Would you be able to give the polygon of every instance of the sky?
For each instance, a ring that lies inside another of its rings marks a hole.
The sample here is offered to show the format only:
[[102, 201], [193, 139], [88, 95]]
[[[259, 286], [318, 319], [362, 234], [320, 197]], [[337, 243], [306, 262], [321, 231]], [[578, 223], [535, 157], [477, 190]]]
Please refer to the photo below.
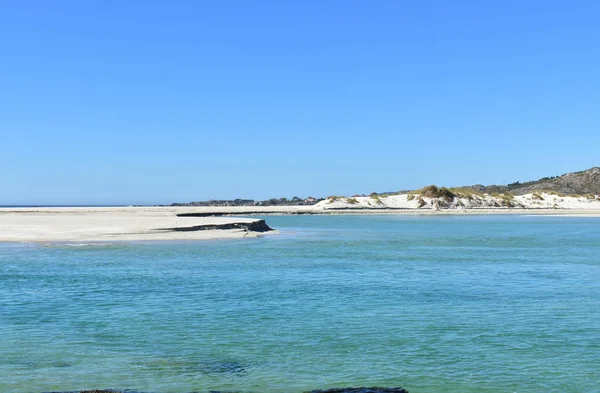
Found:
[[600, 166], [600, 1], [349, 1], [86, 1], [0, 0], [0, 205], [61, 204], [159, 204], [211, 199], [346, 195], [420, 188], [426, 185], [506, 184]]

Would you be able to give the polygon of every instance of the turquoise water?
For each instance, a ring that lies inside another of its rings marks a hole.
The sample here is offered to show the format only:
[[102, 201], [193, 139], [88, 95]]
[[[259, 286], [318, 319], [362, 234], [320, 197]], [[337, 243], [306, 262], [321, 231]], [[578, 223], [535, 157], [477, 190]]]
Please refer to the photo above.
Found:
[[600, 348], [600, 220], [595, 218], [507, 217], [292, 216], [266, 218], [270, 225], [281, 230], [281, 235], [232, 241], [137, 243], [106, 245], [46, 245], [0, 244], [0, 392], [12, 393], [109, 388], [165, 393], [218, 390], [274, 393], [347, 386], [402, 386], [412, 393], [471, 392], [599, 392]]

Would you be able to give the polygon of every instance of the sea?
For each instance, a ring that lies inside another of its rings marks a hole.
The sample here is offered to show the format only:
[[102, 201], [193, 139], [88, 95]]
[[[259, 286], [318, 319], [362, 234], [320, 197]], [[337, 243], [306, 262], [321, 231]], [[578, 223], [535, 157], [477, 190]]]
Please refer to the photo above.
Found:
[[600, 218], [536, 216], [457, 216], [343, 215], [337, 216], [271, 216], [263, 218], [281, 233], [253, 239], [171, 242], [0, 244], [0, 393], [32, 393], [102, 389], [155, 393], [220, 392], [263, 393], [298, 393], [319, 389], [368, 386], [403, 387], [411, 393], [569, 393], [600, 392]]

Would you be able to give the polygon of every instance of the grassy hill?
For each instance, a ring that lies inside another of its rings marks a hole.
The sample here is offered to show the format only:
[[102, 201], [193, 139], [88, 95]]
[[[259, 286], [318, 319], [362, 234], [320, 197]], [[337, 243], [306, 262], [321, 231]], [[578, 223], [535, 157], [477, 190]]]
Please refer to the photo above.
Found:
[[486, 193], [494, 193], [509, 192], [515, 195], [521, 195], [529, 193], [546, 191], [568, 195], [600, 194], [600, 167], [594, 167], [583, 171], [568, 173], [560, 176], [548, 177], [533, 181], [522, 182], [517, 182], [506, 185], [492, 185], [488, 186], [478, 185], [469, 186], [467, 187], [477, 192]]

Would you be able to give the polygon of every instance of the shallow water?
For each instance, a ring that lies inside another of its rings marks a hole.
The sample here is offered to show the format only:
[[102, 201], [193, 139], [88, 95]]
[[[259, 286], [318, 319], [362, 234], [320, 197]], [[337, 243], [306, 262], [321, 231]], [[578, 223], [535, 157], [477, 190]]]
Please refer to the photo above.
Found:
[[600, 218], [532, 217], [275, 216], [266, 218], [270, 226], [280, 229], [282, 234], [256, 239], [219, 241], [73, 245], [67, 244], [38, 245], [0, 244], [0, 392], [24, 393], [99, 388], [128, 389], [147, 392], [184, 392], [217, 390], [276, 393], [347, 386], [402, 386], [412, 393], [471, 392], [599, 392], [600, 348]]

